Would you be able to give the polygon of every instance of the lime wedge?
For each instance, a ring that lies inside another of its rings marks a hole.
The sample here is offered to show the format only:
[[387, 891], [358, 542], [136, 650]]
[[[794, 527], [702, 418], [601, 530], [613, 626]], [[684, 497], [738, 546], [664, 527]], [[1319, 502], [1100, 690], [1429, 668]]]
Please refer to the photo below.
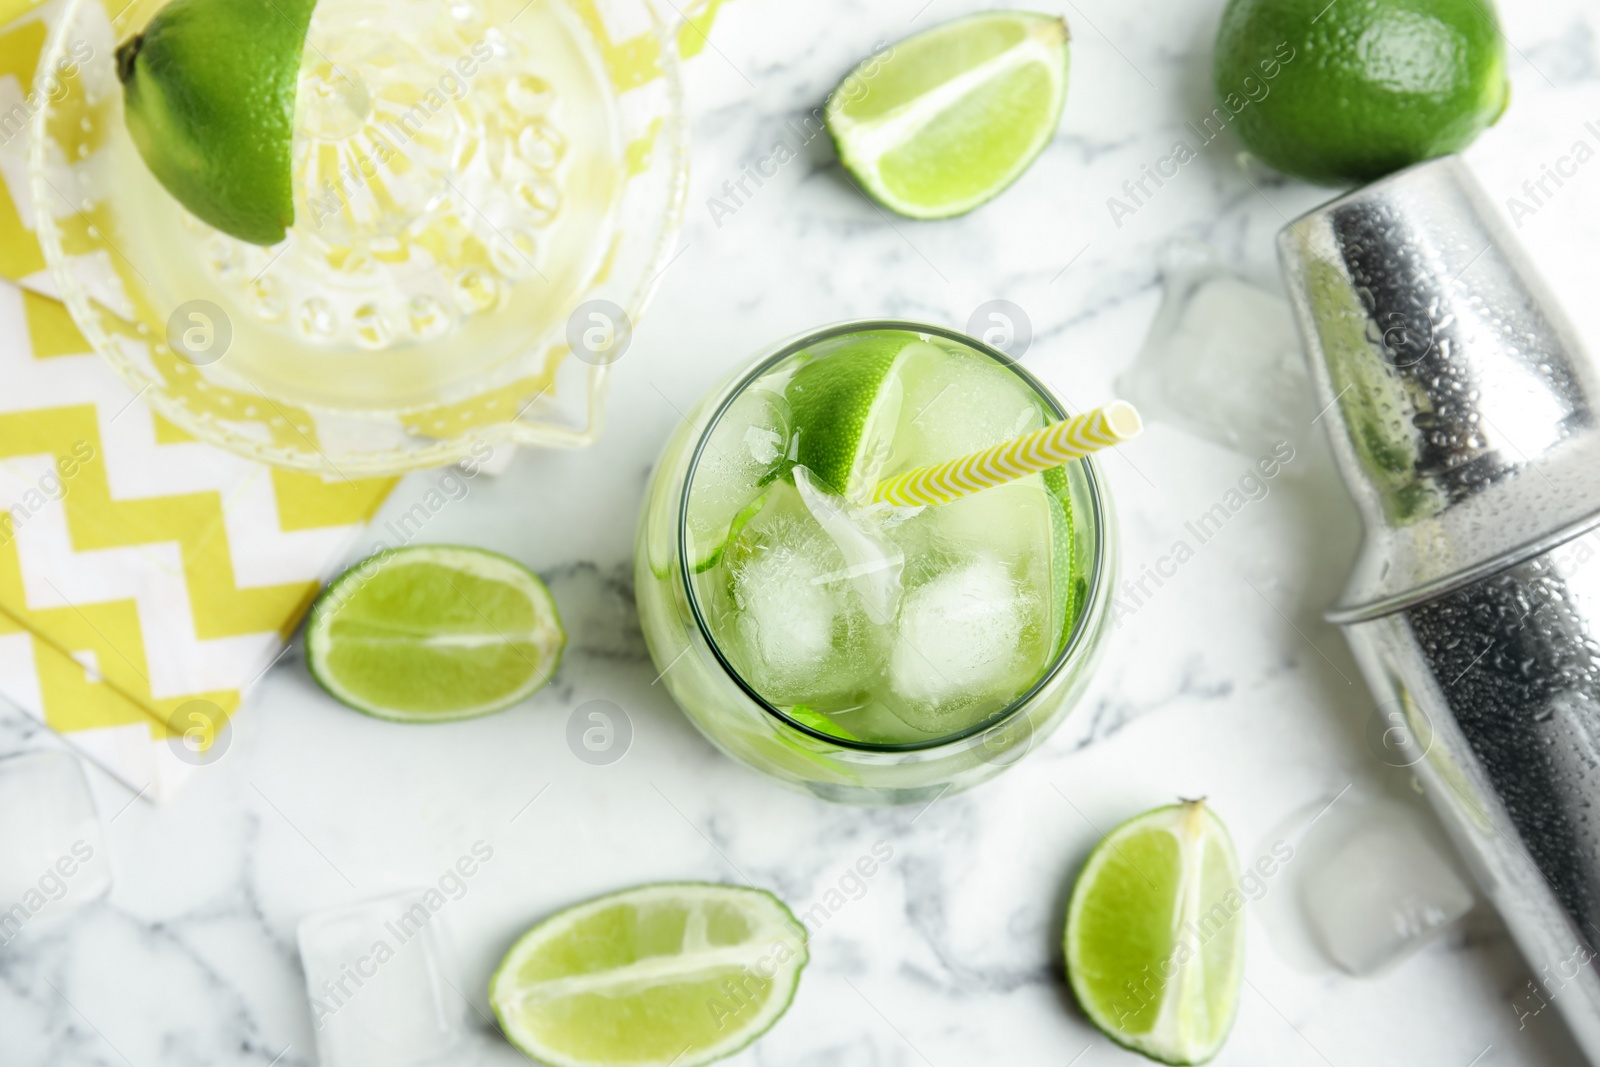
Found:
[[1237, 860], [1227, 830], [1201, 801], [1188, 801], [1142, 814], [1116, 828], [1092, 851], [1072, 891], [1065, 931], [1065, 956], [1069, 980], [1080, 1005], [1093, 1023], [1115, 1041], [1160, 1062], [1184, 1065], [1204, 1063], [1217, 1054], [1231, 1029], [1243, 975], [1244, 929]]
[[1069, 55], [1067, 26], [1060, 17], [1024, 12], [983, 12], [949, 22], [897, 43], [884, 57], [873, 56], [856, 68], [831, 95], [824, 114], [842, 163], [876, 200], [897, 213], [919, 219], [946, 218], [972, 210], [1000, 193], [1023, 173], [1054, 136], [1065, 101]]
[[554, 671], [567, 640], [550, 593], [538, 577], [514, 560], [481, 549], [446, 546], [419, 546], [381, 552], [345, 572], [328, 587], [310, 611], [305, 640], [309, 673], [335, 698], [364, 713], [397, 721], [434, 723], [486, 714], [511, 706], [545, 685]]
[[854, 500], [875, 485], [890, 456], [890, 446], [900, 413], [905, 390], [899, 372], [905, 358], [927, 345], [910, 334], [886, 331], [862, 333], [846, 345], [800, 367], [786, 388], [796, 438], [795, 461], [807, 468], [837, 494]]
[[489, 999], [508, 1039], [529, 1058], [552, 1067], [696, 1067], [739, 1051], [767, 1031], [789, 1007], [808, 957], [805, 930], [781, 901], [760, 890], [708, 884], [668, 883], [636, 888], [591, 900], [556, 914], [524, 934], [507, 954], [490, 982]]
[[123, 86], [125, 121], [132, 140], [155, 178], [192, 214], [221, 231], [253, 244], [270, 245], [282, 241], [293, 218], [291, 143], [298, 73], [315, 0], [170, 0], [137, 35], [116, 48], [117, 73]]

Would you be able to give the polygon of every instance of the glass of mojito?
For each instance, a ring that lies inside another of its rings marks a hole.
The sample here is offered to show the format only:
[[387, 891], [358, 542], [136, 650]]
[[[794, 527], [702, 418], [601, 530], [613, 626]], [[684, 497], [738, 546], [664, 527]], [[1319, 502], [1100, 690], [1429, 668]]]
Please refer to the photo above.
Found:
[[32, 118], [30, 169], [39, 242], [74, 319], [88, 340], [167, 421], [194, 435], [267, 462], [339, 476], [396, 473], [482, 453], [481, 442], [575, 447], [598, 433], [608, 365], [622, 352], [676, 238], [686, 177], [687, 142], [674, 27], [649, 0], [67, 0], [42, 56], [55, 88]]
[[636, 589], [643, 631], [665, 685], [697, 727], [725, 753], [781, 781], [828, 799], [863, 804], [915, 803], [983, 781], [1018, 760], [1058, 724], [1086, 686], [1106, 628], [1114, 564], [1112, 515], [1095, 462], [1086, 458], [937, 506], [913, 508], [867, 502], [882, 478], [986, 449], [1065, 417], [1062, 407], [1031, 375], [998, 351], [952, 330], [906, 322], [866, 321], [831, 326], [781, 343], [707, 395], [669, 440], [649, 489], [636, 552]]

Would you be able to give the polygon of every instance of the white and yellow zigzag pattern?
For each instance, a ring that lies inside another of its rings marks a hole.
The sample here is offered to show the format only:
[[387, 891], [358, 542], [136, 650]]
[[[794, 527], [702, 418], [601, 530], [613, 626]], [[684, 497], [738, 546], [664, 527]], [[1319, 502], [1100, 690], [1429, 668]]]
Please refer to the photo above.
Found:
[[1133, 437], [1143, 428], [1134, 407], [1119, 400], [1110, 405], [1063, 420], [1012, 441], [937, 465], [913, 469], [881, 482], [871, 499], [905, 507], [941, 504], [1063, 464]]
[[56, 301], [0, 283], [0, 562], [0, 693], [49, 724], [130, 785], [157, 797], [168, 794], [192, 768], [173, 757], [164, 743], [186, 701], [205, 700], [231, 714], [246, 688], [272, 661], [314, 595], [326, 569], [336, 562], [393, 485], [389, 480], [328, 483], [311, 476], [276, 471], [190, 439], [157, 419], [89, 348]]

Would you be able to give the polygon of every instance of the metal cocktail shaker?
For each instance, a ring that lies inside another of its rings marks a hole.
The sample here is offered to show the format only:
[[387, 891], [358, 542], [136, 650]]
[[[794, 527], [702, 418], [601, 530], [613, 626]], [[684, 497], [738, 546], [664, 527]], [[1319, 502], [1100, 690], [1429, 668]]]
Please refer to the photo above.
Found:
[[1508, 1009], [1525, 1016], [1549, 1002], [1560, 1008], [1590, 1061], [1600, 1065], [1600, 976], [1591, 962], [1600, 944], [1600, 661], [1600, 374], [1489, 200], [1459, 158], [1448, 157], [1408, 169], [1327, 204], [1291, 223], [1279, 236], [1280, 255], [1337, 462], [1365, 522], [1364, 544], [1340, 603], [1327, 617], [1342, 627], [1378, 702], [1369, 733], [1395, 765], [1412, 765], [1486, 894], [1493, 900], [1528, 959], [1535, 981]]

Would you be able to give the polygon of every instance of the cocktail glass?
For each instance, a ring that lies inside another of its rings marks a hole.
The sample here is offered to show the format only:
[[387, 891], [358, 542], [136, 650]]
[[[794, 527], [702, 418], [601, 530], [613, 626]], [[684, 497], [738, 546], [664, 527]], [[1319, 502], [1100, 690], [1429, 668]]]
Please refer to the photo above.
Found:
[[263, 461], [338, 477], [387, 474], [450, 462], [500, 442], [559, 447], [584, 446], [599, 433], [608, 366], [621, 356], [674, 244], [686, 182], [686, 133], [675, 31], [647, 0], [319, 0], [298, 81], [294, 140], [295, 223], [282, 243], [267, 249], [230, 238], [192, 217], [152, 177], [127, 134], [114, 51], [159, 12], [165, 0], [69, 0], [42, 54], [53, 89], [33, 120], [29, 166], [38, 237], [65, 302], [88, 341], [164, 419], [187, 433]]
[[[690, 490], [719, 424], [751, 390], [766, 389], [790, 367], [827, 354], [868, 335], [901, 335], [982, 361], [1008, 375], [1036, 401], [1042, 420], [1065, 418], [1063, 408], [1036, 379], [1000, 352], [954, 331], [909, 322], [865, 321], [835, 325], [782, 342], [734, 374], [703, 398], [668, 441], [649, 488], [636, 546], [636, 592], [643, 632], [666, 687], [696, 726], [725, 753], [783, 783], [831, 800], [868, 805], [929, 802], [943, 793], [968, 788], [1014, 764], [1057, 726], [1088, 685], [1107, 626], [1114, 569], [1113, 518], [1097, 465], [1088, 458], [1066, 465], [1060, 493], [1070, 520], [1071, 609], [1038, 668], [1004, 699], [944, 733], [885, 730], [882, 725], [839, 730], [834, 722], [856, 722], [850, 714], [828, 718], [807, 707], [768, 700], [738, 667], [712, 613], [741, 609], [707, 602], [705, 549], [689, 533]], [[755, 434], [719, 434], [720, 440], [766, 440], [770, 430], [757, 426]], [[912, 553], [904, 560], [908, 573], [919, 564]], [[1044, 491], [1002, 488], [984, 493]], [[1039, 595], [1052, 598], [1049, 581]], [[1037, 546], [1049, 558], [1050, 543]]]

